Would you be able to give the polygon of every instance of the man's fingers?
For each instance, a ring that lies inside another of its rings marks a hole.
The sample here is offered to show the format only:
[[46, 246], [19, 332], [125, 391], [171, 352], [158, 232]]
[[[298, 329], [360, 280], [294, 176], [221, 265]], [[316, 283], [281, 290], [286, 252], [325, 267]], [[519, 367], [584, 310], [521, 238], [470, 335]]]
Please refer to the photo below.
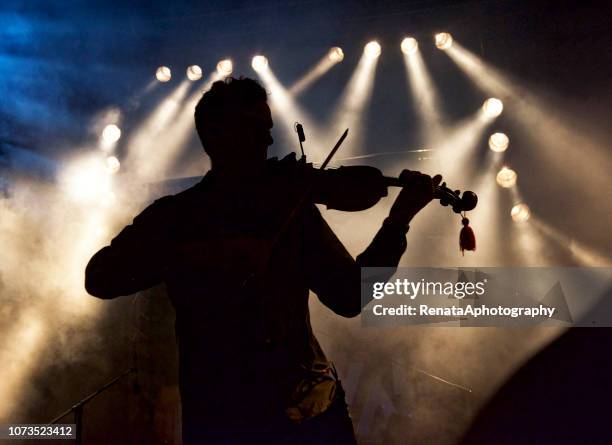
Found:
[[421, 173], [417, 171], [413, 171], [405, 169], [400, 173], [399, 178], [400, 180], [404, 181], [408, 181], [413, 177]]
[[[412, 179], [421, 181], [425, 181], [429, 179], [429, 175], [421, 173], [420, 171], [413, 171], [405, 169], [400, 173], [399, 178], [404, 181], [408, 181]], [[434, 185], [439, 185], [442, 181], [442, 175], [438, 174], [431, 178]]]
[[439, 185], [442, 181], [442, 176], [439, 174], [435, 175], [433, 178], [426, 174], [424, 174], [418, 171], [413, 171], [405, 169], [400, 173], [400, 178], [406, 185], [410, 185], [408, 191], [405, 187], [402, 191], [404, 193], [414, 193], [415, 189], [428, 190], [423, 192], [427, 195], [431, 194], [428, 199], [431, 199], [435, 193], [435, 187]]

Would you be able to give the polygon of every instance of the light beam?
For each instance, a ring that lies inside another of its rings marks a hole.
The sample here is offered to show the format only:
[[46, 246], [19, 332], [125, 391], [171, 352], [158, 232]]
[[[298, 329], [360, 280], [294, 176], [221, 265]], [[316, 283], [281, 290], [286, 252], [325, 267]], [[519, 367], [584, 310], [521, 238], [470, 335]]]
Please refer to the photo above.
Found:
[[425, 64], [416, 44], [416, 40], [411, 44], [407, 37], [402, 43], [402, 50], [404, 53], [404, 62], [411, 92], [421, 123], [420, 127], [421, 141], [425, 146], [429, 146], [433, 142], [442, 135], [442, 119], [441, 115], [438, 95]]
[[329, 50], [327, 54], [320, 59], [318, 63], [314, 66], [301, 78], [290, 87], [288, 91], [291, 94], [295, 97], [302, 93], [311, 85], [326, 73], [334, 66], [343, 60], [344, 56], [342, 49], [338, 47], [334, 47]]
[[325, 146], [331, 146], [347, 127], [350, 131], [349, 136], [342, 148], [343, 156], [351, 156], [363, 154], [357, 148], [361, 142], [363, 118], [364, 111], [371, 98], [377, 63], [380, 46], [377, 42], [370, 42], [366, 46], [357, 66], [342, 94], [335, 108], [332, 119], [333, 124], [325, 140]]

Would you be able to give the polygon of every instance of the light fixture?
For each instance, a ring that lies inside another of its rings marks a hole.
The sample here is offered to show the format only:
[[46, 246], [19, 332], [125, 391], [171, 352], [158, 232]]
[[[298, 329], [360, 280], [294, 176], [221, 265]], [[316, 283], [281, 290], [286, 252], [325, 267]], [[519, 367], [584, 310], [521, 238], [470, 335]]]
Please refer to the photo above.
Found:
[[201, 79], [202, 75], [202, 69], [197, 65], [192, 65], [187, 68], [186, 74], [189, 80], [194, 81]]
[[446, 32], [441, 32], [443, 33], [437, 33], [435, 36], [435, 43], [436, 47], [442, 50], [443, 50], [447, 49], [451, 47], [453, 43], [453, 39], [451, 34]]
[[513, 206], [511, 210], [511, 216], [514, 222], [526, 222], [530, 217], [531, 213], [530, 209], [525, 203], [520, 203]]
[[158, 66], [156, 73], [156, 77], [158, 81], [163, 83], [168, 82], [171, 78], [171, 69], [166, 66], [160, 66], [159, 68]]
[[507, 135], [500, 132], [492, 134], [489, 138], [489, 147], [492, 151], [497, 152], [504, 152], [508, 148], [509, 144], [509, 139]]
[[102, 133], [102, 138], [105, 143], [112, 144], [116, 142], [120, 139], [121, 135], [121, 131], [117, 125], [113, 124], [110, 124], [105, 126]]
[[120, 170], [120, 162], [117, 158], [113, 156], [110, 156], [106, 158], [106, 169], [108, 173], [113, 174]]
[[344, 56], [343, 50], [339, 47], [332, 47], [330, 50], [328, 55], [329, 59], [335, 62], [339, 62], [343, 60]]
[[503, 105], [502, 101], [496, 98], [490, 98], [485, 101], [483, 105], [483, 109], [486, 115], [491, 118], [499, 116], [503, 110]]
[[266, 57], [262, 55], [257, 55], [253, 57], [252, 62], [252, 66], [255, 71], [261, 71], [268, 67], [268, 61]]
[[418, 49], [418, 43], [416, 39], [412, 37], [407, 37], [402, 40], [401, 45], [401, 49], [403, 53], [408, 55], [416, 53]]
[[380, 44], [376, 41], [372, 41], [368, 43], [364, 46], [364, 51], [367, 56], [371, 58], [377, 58], [381, 53], [381, 48]]
[[513, 170], [505, 166], [497, 173], [496, 180], [499, 185], [504, 188], [509, 188], [513, 187], [516, 183], [517, 179], [517, 173]]
[[218, 73], [222, 76], [226, 77], [230, 75], [232, 75], [231, 74], [233, 70], [233, 64], [231, 60], [229, 59], [225, 59], [220, 61], [219, 61], [216, 67]]

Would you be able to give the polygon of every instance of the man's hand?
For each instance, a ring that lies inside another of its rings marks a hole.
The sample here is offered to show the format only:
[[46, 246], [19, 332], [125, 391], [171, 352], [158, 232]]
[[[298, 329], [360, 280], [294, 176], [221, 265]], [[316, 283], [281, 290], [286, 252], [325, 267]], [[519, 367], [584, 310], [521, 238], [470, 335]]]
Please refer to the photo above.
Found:
[[400, 179], [407, 184], [402, 189], [391, 209], [389, 215], [390, 219], [395, 223], [406, 225], [411, 221], [413, 217], [433, 199], [434, 195], [434, 186], [439, 185], [442, 179], [441, 175], [435, 175], [432, 179], [429, 175], [423, 174], [417, 171], [403, 170], [400, 175]]

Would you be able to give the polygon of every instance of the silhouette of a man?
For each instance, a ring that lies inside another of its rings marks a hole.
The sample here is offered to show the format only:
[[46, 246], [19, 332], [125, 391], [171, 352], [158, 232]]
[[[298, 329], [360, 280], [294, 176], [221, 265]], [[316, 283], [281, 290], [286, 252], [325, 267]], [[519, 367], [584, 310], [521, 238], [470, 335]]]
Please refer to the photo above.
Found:
[[[388, 216], [368, 248], [354, 260], [327, 224], [314, 204], [303, 205], [273, 246], [272, 243], [305, 190], [295, 158], [267, 159], [267, 149], [273, 142], [270, 132], [273, 124], [265, 90], [255, 80], [230, 78], [216, 82], [195, 107], [195, 124], [203, 146], [213, 165], [200, 183], [176, 195], [163, 197], [150, 205], [90, 260], [86, 270], [85, 287], [90, 294], [106, 299], [127, 295], [164, 282], [176, 312], [176, 330], [179, 346], [179, 372], [184, 444], [355, 444], [355, 437], [339, 381], [334, 391], [312, 379], [313, 369], [323, 369], [328, 362], [312, 331], [308, 307], [309, 290], [313, 291], [323, 304], [342, 317], [356, 317], [360, 312], [360, 266], [396, 266], [405, 249], [409, 221], [432, 199], [433, 186], [442, 179], [404, 170], [402, 175], [411, 185], [400, 192]], [[317, 375], [329, 384], [329, 368]]]

